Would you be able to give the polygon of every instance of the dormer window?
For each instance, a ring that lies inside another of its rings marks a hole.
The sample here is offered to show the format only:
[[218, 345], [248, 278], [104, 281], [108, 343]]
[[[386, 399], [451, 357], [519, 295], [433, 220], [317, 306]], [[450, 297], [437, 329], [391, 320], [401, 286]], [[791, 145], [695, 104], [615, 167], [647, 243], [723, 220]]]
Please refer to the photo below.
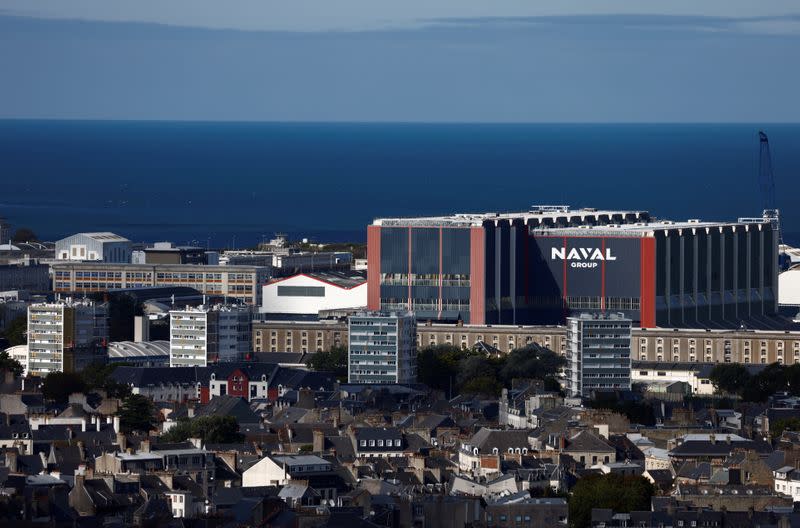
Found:
[[371, 447], [375, 447], [375, 440], [369, 440], [369, 446]]
[[378, 447], [383, 447], [384, 445], [384, 443], [382, 439], [377, 441], [378, 443]]
[[400, 439], [396, 439], [395, 442], [395, 446], [397, 447], [401, 447], [401, 441]]
[[365, 440], [361, 440], [360, 442], [360, 446], [362, 447], [366, 447], [367, 445], [367, 441]]

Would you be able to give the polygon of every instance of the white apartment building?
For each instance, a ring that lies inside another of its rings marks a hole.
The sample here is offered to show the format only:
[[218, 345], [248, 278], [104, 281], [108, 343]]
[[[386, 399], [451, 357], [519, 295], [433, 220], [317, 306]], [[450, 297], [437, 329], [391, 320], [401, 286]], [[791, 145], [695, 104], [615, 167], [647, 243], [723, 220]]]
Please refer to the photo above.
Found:
[[214, 305], [170, 311], [170, 367], [205, 366], [209, 363], [237, 361], [243, 359], [251, 352], [252, 326], [252, 313], [249, 306], [241, 305]]
[[[89, 300], [68, 300], [51, 303], [31, 304], [28, 309], [28, 320], [27, 373], [36, 376], [45, 376], [51, 372], [72, 371], [80, 370], [95, 359], [93, 350], [101, 349], [107, 345], [108, 337], [107, 304], [96, 304]], [[105, 357], [104, 351], [98, 356]]]
[[415, 383], [417, 374], [416, 320], [413, 313], [381, 312], [367, 312], [348, 317], [349, 348], [348, 359], [348, 382], [358, 384]]
[[592, 390], [611, 390], [616, 389], [627, 390], [631, 389], [631, 329], [632, 321], [620, 313], [611, 313], [601, 314], [593, 313], [567, 318], [567, 338], [566, 357], [568, 364], [565, 370], [567, 389], [570, 396], [590, 396]]

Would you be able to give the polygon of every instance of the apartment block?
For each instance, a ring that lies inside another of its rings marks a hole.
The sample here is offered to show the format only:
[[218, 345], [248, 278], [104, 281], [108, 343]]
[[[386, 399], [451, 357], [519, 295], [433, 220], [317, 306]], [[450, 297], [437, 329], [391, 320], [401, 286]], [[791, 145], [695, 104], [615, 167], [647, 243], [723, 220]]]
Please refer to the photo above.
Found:
[[28, 374], [36, 376], [45, 376], [52, 372], [79, 371], [94, 360], [104, 361], [106, 356], [105, 348], [108, 341], [108, 310], [106, 304], [97, 304], [88, 300], [68, 300], [51, 303], [31, 304], [28, 309], [28, 337], [27, 368]]
[[565, 369], [566, 389], [571, 396], [580, 396], [589, 397], [594, 390], [629, 390], [631, 386], [631, 320], [621, 313], [591, 313], [567, 318], [567, 346], [566, 353], [567, 365]]
[[251, 331], [252, 312], [248, 306], [238, 305], [214, 305], [208, 307], [204, 306], [170, 311], [170, 367], [206, 366], [210, 363], [239, 361], [244, 359], [251, 351]]
[[370, 312], [348, 317], [349, 350], [348, 357], [348, 383], [382, 384], [387, 383], [414, 383], [417, 375], [416, 320], [413, 313], [379, 312]]

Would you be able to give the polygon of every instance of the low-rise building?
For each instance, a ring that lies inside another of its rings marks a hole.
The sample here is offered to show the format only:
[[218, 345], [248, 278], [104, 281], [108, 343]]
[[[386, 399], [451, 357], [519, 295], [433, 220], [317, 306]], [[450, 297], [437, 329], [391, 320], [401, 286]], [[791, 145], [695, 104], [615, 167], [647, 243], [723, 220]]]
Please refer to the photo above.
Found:
[[114, 264], [103, 262], [56, 262], [52, 266], [53, 291], [63, 293], [79, 293], [84, 294], [123, 289], [135, 289], [159, 286], [164, 287], [179, 286], [192, 288], [206, 295], [223, 297], [253, 305], [261, 304], [261, 285], [269, 278], [269, 269], [255, 266], [214, 266], [186, 264]]
[[79, 233], [57, 241], [55, 248], [55, 256], [57, 260], [80, 261], [99, 261], [111, 263], [131, 263], [132, 244], [130, 240], [110, 232], [94, 232], [92, 233]]
[[362, 273], [343, 271], [324, 271], [303, 273], [275, 280], [263, 286], [261, 313], [273, 314], [316, 315], [325, 310], [356, 309], [365, 309], [367, 302], [367, 279]]
[[271, 455], [261, 459], [242, 473], [242, 487], [249, 487], [278, 485], [283, 486], [294, 480], [306, 480], [310, 475], [329, 474], [333, 471], [332, 463], [316, 455]]
[[302, 353], [326, 351], [334, 347], [348, 346], [348, 327], [346, 321], [330, 320], [309, 321], [295, 320], [265, 320], [267, 321], [253, 321], [253, 344], [255, 352], [281, 352]]

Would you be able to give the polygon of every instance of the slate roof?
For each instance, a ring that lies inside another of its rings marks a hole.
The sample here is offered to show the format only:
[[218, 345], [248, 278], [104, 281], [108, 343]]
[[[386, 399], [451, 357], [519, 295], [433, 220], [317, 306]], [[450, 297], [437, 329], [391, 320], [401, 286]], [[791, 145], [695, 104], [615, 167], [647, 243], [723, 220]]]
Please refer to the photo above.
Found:
[[527, 430], [502, 430], [486, 428], [481, 428], [478, 432], [474, 434], [466, 444], [479, 449], [479, 453], [484, 454], [492, 454], [495, 448], [500, 453], [507, 453], [508, 449], [525, 448], [529, 447]]
[[599, 437], [588, 431], [585, 430], [580, 432], [569, 440], [567, 447], [563, 451], [568, 454], [578, 452], [603, 452], [616, 453], [616, 449]]

